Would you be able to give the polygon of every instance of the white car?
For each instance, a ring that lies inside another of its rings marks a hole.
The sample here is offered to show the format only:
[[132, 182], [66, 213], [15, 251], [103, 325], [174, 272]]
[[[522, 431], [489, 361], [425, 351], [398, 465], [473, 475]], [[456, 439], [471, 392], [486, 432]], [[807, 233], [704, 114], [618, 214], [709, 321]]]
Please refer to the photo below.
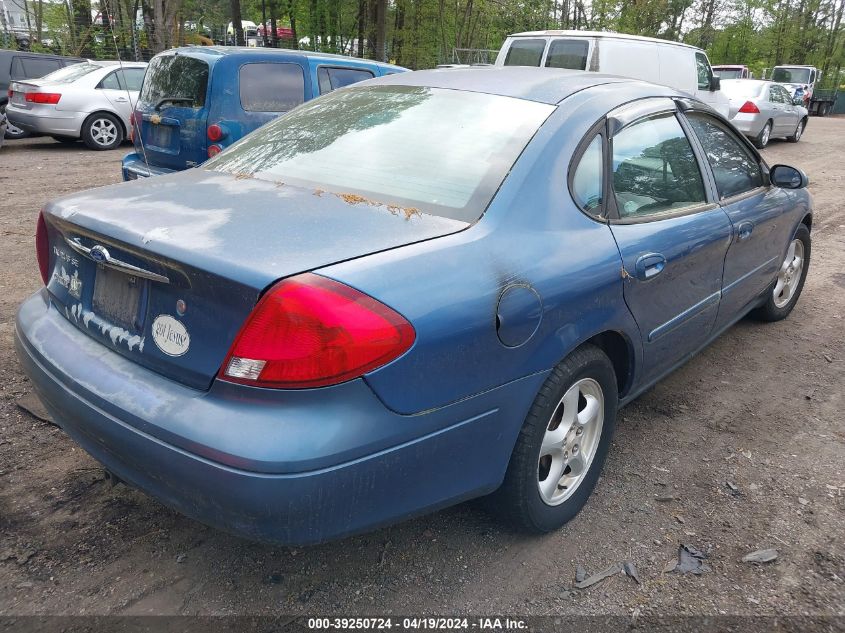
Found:
[[89, 61], [65, 67], [39, 79], [11, 82], [9, 90], [9, 101], [5, 110], [10, 123], [29, 132], [49, 135], [62, 142], [73, 142], [81, 138], [89, 148], [97, 150], [114, 149], [129, 136], [131, 114], [134, 108], [146, 69], [147, 63]]
[[685, 92], [706, 103], [726, 117], [730, 114], [728, 100], [720, 91], [720, 80], [713, 72], [706, 53], [701, 49], [682, 43], [640, 36], [609, 32], [557, 30], [518, 33], [508, 36], [498, 54], [495, 66], [538, 66], [590, 71], [629, 77], [671, 87]]

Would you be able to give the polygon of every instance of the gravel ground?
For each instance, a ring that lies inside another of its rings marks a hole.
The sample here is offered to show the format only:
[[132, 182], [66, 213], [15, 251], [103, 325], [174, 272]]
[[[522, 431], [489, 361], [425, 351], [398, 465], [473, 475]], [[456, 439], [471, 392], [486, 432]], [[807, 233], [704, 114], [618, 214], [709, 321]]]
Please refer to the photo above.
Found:
[[[810, 175], [816, 207], [811, 268], [803, 296], [790, 318], [777, 324], [739, 323], [701, 354], [622, 411], [610, 457], [594, 495], [579, 516], [558, 533], [532, 538], [508, 531], [473, 502], [359, 537], [305, 549], [279, 548], [243, 541], [180, 516], [138, 491], [106, 481], [98, 465], [56, 428], [23, 412], [14, 402], [31, 391], [12, 350], [14, 312], [22, 299], [41, 286], [32, 245], [38, 208], [50, 197], [119, 181], [119, 159], [126, 150], [95, 152], [41, 138], [7, 142], [0, 152], [0, 178], [2, 247], [0, 255], [0, 479], [0, 615], [57, 614], [267, 614], [461, 613], [669, 615], [683, 614], [845, 615], [845, 432], [841, 416], [845, 384], [845, 206], [842, 191], [845, 168], [845, 118], [813, 119], [799, 145], [775, 141], [764, 153], [770, 164], [783, 162], [799, 166]], [[633, 561], [642, 583], [618, 574], [586, 590], [573, 589], [577, 564], [592, 574], [620, 561]], [[663, 572], [684, 542], [706, 553], [709, 570], [698, 576]], [[758, 565], [740, 562], [745, 553], [764, 548], [778, 549], [777, 561]]]

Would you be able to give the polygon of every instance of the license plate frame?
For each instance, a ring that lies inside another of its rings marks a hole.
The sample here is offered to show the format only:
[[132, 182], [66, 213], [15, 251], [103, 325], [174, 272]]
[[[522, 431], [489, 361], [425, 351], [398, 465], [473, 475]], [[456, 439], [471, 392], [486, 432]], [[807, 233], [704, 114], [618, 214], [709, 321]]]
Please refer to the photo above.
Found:
[[141, 321], [141, 304], [146, 280], [98, 264], [95, 275], [92, 299], [92, 308], [93, 312], [114, 324], [134, 332], [140, 331], [143, 325]]
[[170, 151], [173, 137], [173, 127], [169, 125], [157, 124], [151, 124], [151, 138], [149, 145]]

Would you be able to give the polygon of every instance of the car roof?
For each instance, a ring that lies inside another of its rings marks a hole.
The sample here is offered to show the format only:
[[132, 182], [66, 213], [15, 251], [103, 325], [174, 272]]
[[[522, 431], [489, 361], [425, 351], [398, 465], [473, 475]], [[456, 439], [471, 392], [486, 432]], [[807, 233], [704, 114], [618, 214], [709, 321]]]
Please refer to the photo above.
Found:
[[580, 30], [544, 30], [542, 31], [532, 31], [515, 33], [508, 36], [511, 37], [537, 37], [556, 36], [579, 37], [583, 38], [590, 37], [612, 39], [621, 39], [650, 42], [689, 48], [697, 51], [702, 49], [691, 45], [679, 42], [644, 36], [613, 32]]
[[168, 50], [163, 53], [170, 54], [189, 53], [193, 55], [205, 55], [210, 57], [240, 55], [246, 57], [254, 55], [273, 55], [298, 56], [315, 59], [355, 61], [367, 65], [407, 70], [401, 67], [384, 62], [335, 54], [300, 50], [257, 47], [225, 46], [198, 46], [192, 45]]
[[[563, 69], [509, 66], [499, 67], [447, 68], [396, 74], [367, 81], [357, 85], [393, 85], [431, 87], [484, 93], [517, 98], [550, 104], [556, 104], [575, 93], [595, 86], [612, 83], [651, 85], [645, 82], [617, 76], [598, 73]], [[655, 86], [659, 94], [664, 94], [672, 89]]]

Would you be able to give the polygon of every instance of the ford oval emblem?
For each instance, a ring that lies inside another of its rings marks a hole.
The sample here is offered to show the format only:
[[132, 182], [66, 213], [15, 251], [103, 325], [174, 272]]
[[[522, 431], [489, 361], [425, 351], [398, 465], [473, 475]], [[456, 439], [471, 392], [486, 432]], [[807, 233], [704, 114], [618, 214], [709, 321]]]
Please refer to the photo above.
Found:
[[109, 257], [109, 253], [107, 249], [100, 245], [96, 245], [90, 249], [89, 253], [92, 259], [97, 262], [102, 263], [108, 261]]

